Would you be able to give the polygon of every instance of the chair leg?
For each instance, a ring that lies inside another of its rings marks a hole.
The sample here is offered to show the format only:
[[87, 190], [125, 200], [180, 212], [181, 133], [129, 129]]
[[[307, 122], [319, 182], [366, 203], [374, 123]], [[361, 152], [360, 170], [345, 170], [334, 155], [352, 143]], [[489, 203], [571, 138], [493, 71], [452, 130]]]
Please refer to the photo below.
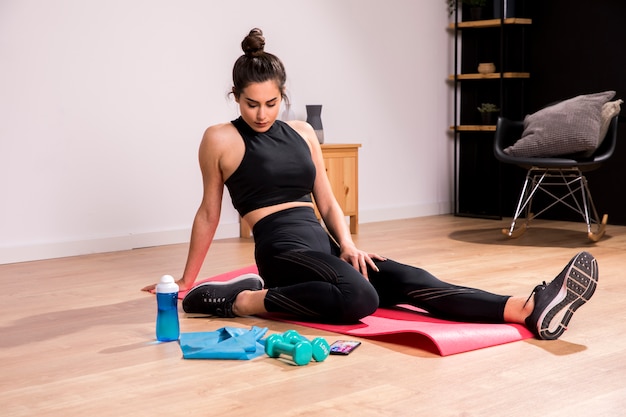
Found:
[[[588, 183], [585, 177], [581, 175], [581, 179], [583, 187], [583, 203], [585, 211], [584, 215], [587, 226], [587, 235], [590, 241], [596, 242], [600, 240], [605, 233], [608, 220], [608, 215], [604, 214], [601, 221], [599, 217], [588, 186]], [[592, 219], [589, 215], [593, 215], [593, 221], [596, 225], [596, 230], [592, 232]], [[589, 208], [591, 208], [591, 212], [590, 214]]]
[[[530, 222], [534, 217], [531, 210], [533, 198], [536, 192], [540, 187], [544, 179], [546, 174], [544, 173], [540, 176], [533, 174], [531, 169], [529, 170], [526, 176], [524, 183], [510, 227], [507, 229], [502, 229], [503, 234], [511, 238], [516, 238], [522, 235], [527, 229]], [[516, 224], [522, 213], [525, 213], [525, 221], [523, 225], [516, 227]]]
[[[508, 229], [502, 229], [502, 233], [509, 237], [514, 238], [521, 236], [527, 229], [531, 220], [540, 215], [555, 205], [560, 203], [581, 214], [586, 224], [588, 238], [595, 242], [601, 239], [605, 232], [608, 217], [605, 213], [601, 221], [598, 215], [585, 177], [578, 168], [546, 170], [533, 167], [528, 170], [511, 224]], [[541, 191], [547, 196], [553, 199], [552, 203], [543, 208], [536, 214], [532, 213], [531, 208], [533, 199], [537, 191]], [[566, 194], [561, 197], [550, 191], [555, 186], [565, 188]], [[520, 227], [516, 224], [525, 212], [525, 222]], [[592, 224], [596, 224], [596, 231], [592, 230]], [[580, 190], [579, 198], [576, 196]]]
[[601, 221], [598, 225], [597, 230], [596, 232], [590, 231], [588, 231], [588, 237], [590, 241], [596, 242], [598, 241], [604, 236], [608, 219], [608, 214], [604, 214]]
[[[585, 222], [587, 227], [587, 236], [591, 241], [596, 242], [601, 239], [605, 232], [606, 226], [609, 217], [606, 213], [601, 220], [596, 210], [586, 178], [580, 170], [576, 169], [571, 171], [570, 175], [575, 176], [575, 180], [571, 182], [567, 180], [566, 176], [561, 171], [560, 174], [568, 190], [568, 194], [557, 200], [580, 214]], [[576, 207], [572, 206], [563, 200], [569, 196], [571, 196]], [[582, 208], [575, 194], [579, 189], [582, 202]], [[575, 182], [579, 182], [579, 186], [573, 190], [570, 185]], [[596, 230], [592, 232], [592, 224], [596, 224]]]

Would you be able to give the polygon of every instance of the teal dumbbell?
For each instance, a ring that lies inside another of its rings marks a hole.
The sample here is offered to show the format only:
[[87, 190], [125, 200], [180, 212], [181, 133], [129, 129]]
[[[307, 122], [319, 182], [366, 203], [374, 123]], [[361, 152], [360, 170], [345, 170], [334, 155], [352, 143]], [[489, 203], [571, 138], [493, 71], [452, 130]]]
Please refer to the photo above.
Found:
[[312, 358], [312, 347], [310, 343], [304, 341], [294, 344], [285, 341], [281, 335], [277, 334], [273, 334], [266, 339], [265, 344], [265, 351], [268, 356], [273, 358], [277, 358], [282, 354], [291, 357], [294, 363], [300, 366], [308, 364]]
[[287, 330], [282, 336], [286, 342], [294, 344], [300, 342], [305, 341], [310, 343], [312, 348], [312, 356], [315, 361], [320, 362], [324, 361], [328, 357], [330, 352], [330, 348], [328, 342], [324, 338], [318, 337], [314, 338], [313, 340], [309, 340], [305, 337], [301, 335], [295, 330]]

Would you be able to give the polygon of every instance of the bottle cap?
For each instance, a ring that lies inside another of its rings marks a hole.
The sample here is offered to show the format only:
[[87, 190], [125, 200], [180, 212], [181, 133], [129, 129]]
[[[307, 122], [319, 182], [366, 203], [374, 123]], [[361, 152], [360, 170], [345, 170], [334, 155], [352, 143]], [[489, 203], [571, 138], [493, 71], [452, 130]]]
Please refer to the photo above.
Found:
[[175, 283], [175, 279], [170, 275], [163, 275], [160, 280], [159, 284], [157, 284], [156, 288], [156, 292], [161, 293], [174, 293], [179, 291], [179, 286]]

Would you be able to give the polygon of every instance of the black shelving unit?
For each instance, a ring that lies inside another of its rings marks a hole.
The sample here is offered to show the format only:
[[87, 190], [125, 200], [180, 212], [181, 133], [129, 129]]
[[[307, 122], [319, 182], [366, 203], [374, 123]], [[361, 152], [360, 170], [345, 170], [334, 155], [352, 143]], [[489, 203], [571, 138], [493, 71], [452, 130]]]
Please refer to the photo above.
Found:
[[[455, 215], [500, 219], [503, 213], [511, 212], [509, 205], [517, 196], [501, 186], [502, 171], [509, 169], [498, 162], [493, 155], [493, 142], [496, 120], [498, 115], [520, 120], [526, 113], [526, 99], [530, 77], [528, 57], [528, 32], [533, 22], [529, 17], [526, 2], [522, 0], [494, 0], [482, 9], [482, 16], [477, 20], [470, 20], [466, 17], [471, 15], [469, 7], [458, 0], [454, 15], [454, 22], [449, 25], [454, 37], [454, 73], [448, 77], [454, 86], [454, 122], [451, 128], [454, 133], [454, 167]], [[483, 103], [494, 103], [500, 110], [489, 124], [484, 124], [477, 109]], [[489, 73], [478, 73], [478, 66], [482, 63], [493, 63], [496, 71]]]

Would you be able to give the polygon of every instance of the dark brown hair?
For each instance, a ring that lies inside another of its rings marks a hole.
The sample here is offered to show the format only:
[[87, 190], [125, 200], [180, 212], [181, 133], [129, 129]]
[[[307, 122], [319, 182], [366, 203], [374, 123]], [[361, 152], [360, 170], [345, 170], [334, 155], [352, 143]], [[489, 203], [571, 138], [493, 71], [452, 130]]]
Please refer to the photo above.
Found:
[[241, 44], [244, 55], [240, 56], [235, 63], [233, 69], [233, 85], [232, 92], [237, 99], [244, 89], [252, 83], [259, 83], [271, 80], [275, 81], [284, 100], [287, 98], [285, 92], [286, 73], [284, 66], [279, 58], [272, 54], [264, 51], [265, 43], [265, 39], [261, 30], [254, 27], [244, 39]]

